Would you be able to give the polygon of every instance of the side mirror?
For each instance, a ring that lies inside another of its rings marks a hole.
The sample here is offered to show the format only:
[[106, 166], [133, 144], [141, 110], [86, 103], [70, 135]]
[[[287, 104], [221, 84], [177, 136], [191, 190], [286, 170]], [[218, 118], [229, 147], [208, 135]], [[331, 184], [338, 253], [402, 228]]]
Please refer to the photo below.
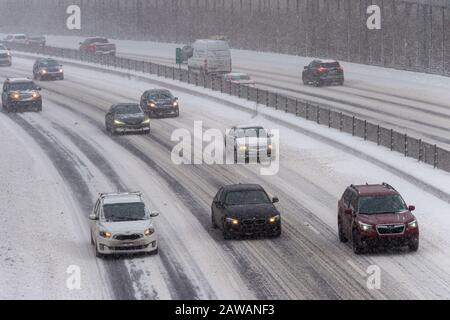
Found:
[[414, 211], [416, 209], [414, 205], [410, 205], [409, 207], [408, 205], [408, 210], [410, 211]]
[[279, 198], [275, 196], [272, 198], [272, 203], [278, 203], [279, 202]]
[[89, 214], [89, 219], [93, 221], [94, 221], [98, 220], [97, 216], [95, 214], [91, 214], [90, 216]]
[[346, 208], [348, 209], [345, 209], [344, 213], [349, 215], [353, 214], [353, 210], [350, 208]]
[[152, 211], [150, 214], [150, 217], [154, 218], [155, 217], [159, 216], [160, 213], [156, 211]]

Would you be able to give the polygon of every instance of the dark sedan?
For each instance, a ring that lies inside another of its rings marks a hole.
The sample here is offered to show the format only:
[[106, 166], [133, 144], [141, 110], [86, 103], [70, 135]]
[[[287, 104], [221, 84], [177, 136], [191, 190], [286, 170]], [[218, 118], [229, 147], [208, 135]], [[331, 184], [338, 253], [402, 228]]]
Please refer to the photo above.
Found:
[[221, 228], [224, 240], [230, 239], [235, 236], [259, 235], [277, 237], [281, 236], [281, 216], [274, 204], [279, 201], [277, 197], [270, 199], [264, 189], [260, 185], [241, 184], [236, 185], [223, 186], [217, 193], [214, 199], [211, 207], [212, 221], [212, 225], [214, 229]]
[[141, 100], [140, 104], [142, 109], [151, 117], [162, 117], [166, 116], [173, 117], [179, 117], [179, 107], [178, 98], [173, 96], [173, 95], [169, 90], [163, 89], [153, 89], [147, 91], [141, 96]]
[[148, 133], [150, 132], [150, 120], [143, 111], [138, 104], [128, 103], [124, 103], [122, 104], [116, 104], [112, 106], [108, 112], [105, 117], [105, 124], [106, 130], [112, 134], [133, 132]]
[[33, 75], [34, 79], [41, 80], [39, 81], [46, 80], [56, 79], [63, 80], [64, 78], [64, 72], [63, 67], [57, 60], [50, 58], [40, 58], [35, 61], [33, 68]]

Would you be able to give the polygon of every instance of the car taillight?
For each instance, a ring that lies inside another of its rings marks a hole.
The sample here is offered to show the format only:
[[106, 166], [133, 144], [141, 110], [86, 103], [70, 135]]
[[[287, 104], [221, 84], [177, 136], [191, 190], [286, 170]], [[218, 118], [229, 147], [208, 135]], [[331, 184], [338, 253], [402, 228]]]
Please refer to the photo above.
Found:
[[318, 74], [319, 73], [323, 73], [327, 71], [329, 69], [322, 67], [321, 67], [317, 69]]

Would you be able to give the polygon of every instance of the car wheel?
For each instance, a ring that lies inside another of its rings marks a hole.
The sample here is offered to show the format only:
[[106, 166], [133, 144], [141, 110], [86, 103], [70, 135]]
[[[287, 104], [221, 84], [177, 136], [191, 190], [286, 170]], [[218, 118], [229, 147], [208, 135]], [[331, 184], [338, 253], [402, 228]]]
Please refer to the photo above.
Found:
[[411, 241], [408, 246], [411, 252], [412, 250], [413, 252], [418, 251], [419, 247], [419, 240], [418, 239], [416, 240]]
[[353, 231], [352, 238], [353, 248], [353, 252], [358, 255], [363, 253], [364, 252], [360, 237], [359, 236], [356, 231]]
[[238, 164], [236, 163], [238, 163], [238, 159], [237, 150], [235, 147], [234, 152], [234, 163]]
[[223, 238], [224, 240], [228, 240], [232, 239], [232, 237], [229, 231], [227, 230], [225, 222], [223, 222], [222, 229]]
[[278, 230], [274, 233], [272, 235], [273, 238], [279, 238], [281, 236], [282, 230], [281, 225]]
[[344, 231], [342, 225], [342, 223], [340, 219], [338, 219], [338, 234], [340, 242], [344, 243], [348, 242], [348, 240], [345, 236]]
[[212, 212], [211, 215], [211, 220], [212, 228], [214, 229], [218, 229], [218, 226], [216, 222], [215, 223], [215, 218]]

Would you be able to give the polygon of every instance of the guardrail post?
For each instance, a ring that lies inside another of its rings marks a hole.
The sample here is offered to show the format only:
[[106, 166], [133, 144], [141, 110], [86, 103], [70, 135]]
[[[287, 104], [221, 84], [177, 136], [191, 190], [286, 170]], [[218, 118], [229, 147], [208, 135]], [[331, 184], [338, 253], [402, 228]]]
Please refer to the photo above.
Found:
[[269, 107], [270, 103], [269, 91], [267, 89], [266, 91], [266, 106]]
[[404, 146], [405, 150], [404, 154], [406, 158], [408, 155], [408, 138], [407, 134], [404, 134]]
[[422, 139], [419, 139], [419, 149], [418, 160], [420, 163], [423, 159], [423, 150]]
[[197, 73], [195, 73], [195, 85], [198, 86], [198, 81], [199, 83], [198, 78], [199, 80], [199, 74]]
[[285, 113], [289, 112], [288, 111], [288, 99], [286, 96], [285, 105]]
[[343, 131], [343, 114], [344, 113], [340, 112], [340, 118], [339, 122], [340, 120], [339, 126], [339, 130], [342, 131]]
[[298, 118], [299, 114], [299, 109], [298, 111], [299, 107], [298, 109], [299, 102], [298, 104], [298, 99], [296, 98], [295, 110], [295, 114]]
[[223, 87], [224, 83], [222, 76], [220, 79], [220, 90], [222, 94], [224, 90], [224, 85]]
[[259, 102], [259, 90], [260, 89], [256, 88], [256, 101], [257, 105]]
[[367, 120], [364, 120], [364, 139], [366, 142], [367, 138]]
[[328, 109], [328, 126], [330, 129], [332, 125], [331, 110], [332, 109]]
[[390, 129], [390, 150], [393, 151], [394, 147], [393, 131], [393, 129]]
[[310, 103], [306, 102], [305, 109], [305, 119], [308, 120], [309, 120], [309, 104]]
[[317, 124], [320, 124], [320, 106], [317, 105], [317, 111], [316, 118]]
[[437, 146], [435, 143], [434, 148], [434, 159], [433, 164], [434, 162], [434, 168], [437, 168], [438, 166], [438, 157]]
[[206, 75], [207, 74], [203, 73], [203, 87], [206, 88]]
[[352, 136], [355, 136], [356, 122], [355, 116], [352, 116]]
[[377, 145], [380, 145], [380, 134], [381, 136], [380, 129], [380, 125], [377, 125]]
[[275, 103], [275, 109], [278, 110], [278, 99], [279, 101], [278, 97], [278, 93], [276, 93], [275, 100], [276, 100]]

